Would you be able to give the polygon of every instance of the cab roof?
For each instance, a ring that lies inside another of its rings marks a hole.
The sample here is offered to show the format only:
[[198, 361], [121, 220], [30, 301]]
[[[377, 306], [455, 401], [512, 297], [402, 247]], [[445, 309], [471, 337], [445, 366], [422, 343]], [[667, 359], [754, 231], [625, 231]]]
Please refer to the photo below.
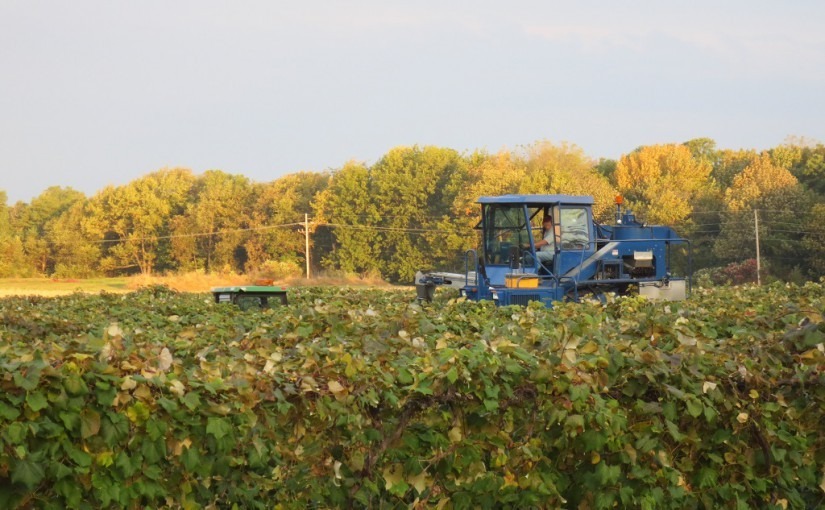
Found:
[[480, 204], [516, 204], [539, 205], [553, 205], [557, 204], [566, 205], [593, 205], [594, 201], [593, 196], [587, 196], [565, 195], [560, 194], [542, 195], [507, 194], [507, 195], [480, 197], [476, 202]]

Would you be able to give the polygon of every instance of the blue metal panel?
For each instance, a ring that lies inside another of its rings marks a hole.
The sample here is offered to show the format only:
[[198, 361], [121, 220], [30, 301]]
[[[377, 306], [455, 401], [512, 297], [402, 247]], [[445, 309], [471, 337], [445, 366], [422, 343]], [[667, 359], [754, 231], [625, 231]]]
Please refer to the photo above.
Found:
[[573, 250], [562, 250], [557, 255], [558, 261], [557, 261], [558, 274], [565, 274], [571, 270], [578, 267], [592, 255], [593, 251]]
[[489, 279], [490, 285], [497, 286], [505, 286], [505, 275], [512, 272], [508, 265], [487, 265], [486, 268], [486, 272]]

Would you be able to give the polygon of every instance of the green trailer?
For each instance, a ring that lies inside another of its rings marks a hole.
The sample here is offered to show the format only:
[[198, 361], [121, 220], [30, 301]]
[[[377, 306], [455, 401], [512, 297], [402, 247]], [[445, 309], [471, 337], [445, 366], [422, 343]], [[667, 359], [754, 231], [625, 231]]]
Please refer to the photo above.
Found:
[[287, 291], [284, 287], [268, 286], [261, 286], [253, 285], [249, 286], [218, 287], [211, 290], [216, 303], [229, 303], [234, 304], [243, 309], [247, 309], [255, 307], [260, 308], [268, 308], [274, 304], [287, 305]]

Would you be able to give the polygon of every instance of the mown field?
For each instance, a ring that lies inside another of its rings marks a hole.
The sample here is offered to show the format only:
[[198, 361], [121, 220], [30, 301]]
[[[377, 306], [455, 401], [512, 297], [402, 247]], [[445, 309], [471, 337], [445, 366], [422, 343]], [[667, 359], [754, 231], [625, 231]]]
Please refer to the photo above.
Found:
[[0, 297], [27, 295], [52, 296], [61, 296], [77, 292], [98, 293], [102, 291], [107, 292], [128, 292], [128, 278], [69, 279], [35, 278], [0, 278]]
[[0, 508], [649, 508], [823, 508], [825, 498], [825, 287], [813, 283], [698, 291], [684, 303], [653, 303], [629, 296], [601, 304], [561, 304], [551, 311], [537, 306], [501, 308], [439, 296], [433, 304], [416, 304], [411, 292], [363, 289], [291, 288], [290, 306], [261, 311], [214, 304], [206, 294], [180, 294], [158, 286], [124, 294], [0, 298]]
[[[214, 287], [254, 284], [259, 279], [253, 276], [230, 273], [205, 274], [201, 271], [168, 275], [138, 275], [127, 277], [116, 277], [81, 279], [35, 278], [0, 278], [0, 297], [17, 296], [45, 296], [50, 297], [63, 296], [75, 293], [125, 293], [147, 287], [161, 285], [177, 291], [197, 293], [207, 292]], [[377, 278], [363, 278], [353, 275], [332, 272], [328, 272], [309, 280], [299, 277], [291, 277], [280, 280], [263, 280], [270, 284], [293, 287], [316, 286], [332, 286], [390, 288], [389, 284]]]

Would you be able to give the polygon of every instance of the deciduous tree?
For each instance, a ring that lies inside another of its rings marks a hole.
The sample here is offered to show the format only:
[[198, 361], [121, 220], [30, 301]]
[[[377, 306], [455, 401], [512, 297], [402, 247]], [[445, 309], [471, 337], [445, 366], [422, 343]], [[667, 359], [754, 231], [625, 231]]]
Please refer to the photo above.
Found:
[[411, 282], [416, 272], [423, 268], [455, 264], [459, 254], [452, 251], [447, 236], [457, 229], [452, 217], [452, 208], [466, 180], [466, 163], [459, 153], [451, 149], [430, 146], [422, 147], [396, 147], [381, 158], [371, 169], [381, 227], [387, 228], [381, 236], [381, 273], [394, 281]]
[[723, 192], [732, 185], [734, 178], [738, 175], [750, 164], [759, 157], [758, 152], [751, 150], [732, 150], [726, 149], [719, 152], [711, 174], [711, 177], [719, 190]]
[[[326, 188], [329, 178], [327, 173], [302, 172], [288, 175], [271, 182], [252, 185], [251, 208], [248, 215], [250, 232], [244, 246], [248, 257], [246, 270], [254, 269], [270, 260], [305, 264], [305, 237], [301, 225], [294, 225], [304, 222], [304, 215], [312, 212], [312, 203], [316, 195]], [[285, 224], [292, 226], [278, 227]]]
[[803, 247], [811, 274], [814, 278], [825, 276], [825, 203], [817, 203], [812, 206], [806, 225], [806, 232], [803, 238]]
[[243, 245], [248, 235], [244, 230], [248, 224], [249, 201], [252, 191], [251, 181], [246, 176], [229, 174], [219, 170], [210, 170], [199, 176], [191, 190], [185, 212], [173, 220], [174, 241], [173, 245], [175, 258], [182, 267], [189, 269], [201, 269], [207, 271], [237, 271], [242, 269], [247, 259]]
[[86, 278], [98, 275], [100, 263], [102, 243], [89, 211], [88, 199], [84, 199], [75, 203], [47, 226], [47, 235], [54, 254], [54, 276], [62, 278]]
[[526, 169], [526, 173], [519, 190], [521, 193], [534, 194], [555, 194], [590, 195], [594, 197], [593, 213], [596, 220], [605, 220], [610, 217], [614, 204], [615, 191], [606, 178], [596, 171], [594, 163], [579, 146], [565, 143], [555, 145], [547, 141], [541, 141], [527, 147], [519, 157]]
[[0, 191], [0, 277], [16, 276], [20, 273], [21, 267], [24, 263], [24, 255], [22, 243], [19, 236], [14, 236], [12, 231], [6, 191]]
[[764, 153], [734, 178], [731, 187], [726, 190], [725, 201], [727, 212], [724, 216], [721, 231], [715, 243], [714, 253], [725, 261], [740, 260], [755, 257], [755, 226], [754, 209], [760, 216], [760, 237], [762, 244], [761, 254], [773, 262], [773, 267], [780, 272], [800, 263], [806, 258], [801, 243], [805, 227], [803, 216], [810, 209], [810, 198], [794, 176], [785, 168], [775, 165], [769, 153]]
[[686, 221], [693, 209], [694, 201], [711, 190], [710, 177], [712, 168], [709, 162], [695, 159], [689, 148], [684, 145], [670, 144], [646, 146], [632, 153], [622, 157], [617, 166], [615, 174], [619, 190], [647, 223], [668, 225]]
[[27, 263], [34, 272], [41, 275], [50, 274], [54, 271], [55, 258], [53, 242], [49, 238], [50, 225], [74, 204], [85, 200], [85, 195], [81, 192], [73, 189], [54, 186], [47, 189], [32, 200], [30, 204], [20, 202], [14, 206], [15, 229], [22, 238]]
[[314, 205], [316, 220], [328, 225], [320, 229], [323, 233], [331, 232], [335, 242], [329, 248], [329, 252], [323, 256], [323, 264], [329, 268], [340, 269], [347, 272], [363, 274], [380, 270], [380, 245], [382, 232], [378, 232], [368, 226], [379, 224], [381, 218], [369, 167], [361, 163], [350, 161], [340, 169], [333, 172], [328, 187], [318, 195]]
[[183, 169], [169, 169], [155, 172], [133, 181], [126, 185], [117, 187], [109, 186], [92, 198], [89, 203], [90, 225], [105, 240], [104, 257], [101, 261], [102, 270], [118, 272], [135, 267], [143, 274], [150, 274], [155, 270], [168, 242], [170, 218], [182, 212], [194, 180], [190, 171]]

